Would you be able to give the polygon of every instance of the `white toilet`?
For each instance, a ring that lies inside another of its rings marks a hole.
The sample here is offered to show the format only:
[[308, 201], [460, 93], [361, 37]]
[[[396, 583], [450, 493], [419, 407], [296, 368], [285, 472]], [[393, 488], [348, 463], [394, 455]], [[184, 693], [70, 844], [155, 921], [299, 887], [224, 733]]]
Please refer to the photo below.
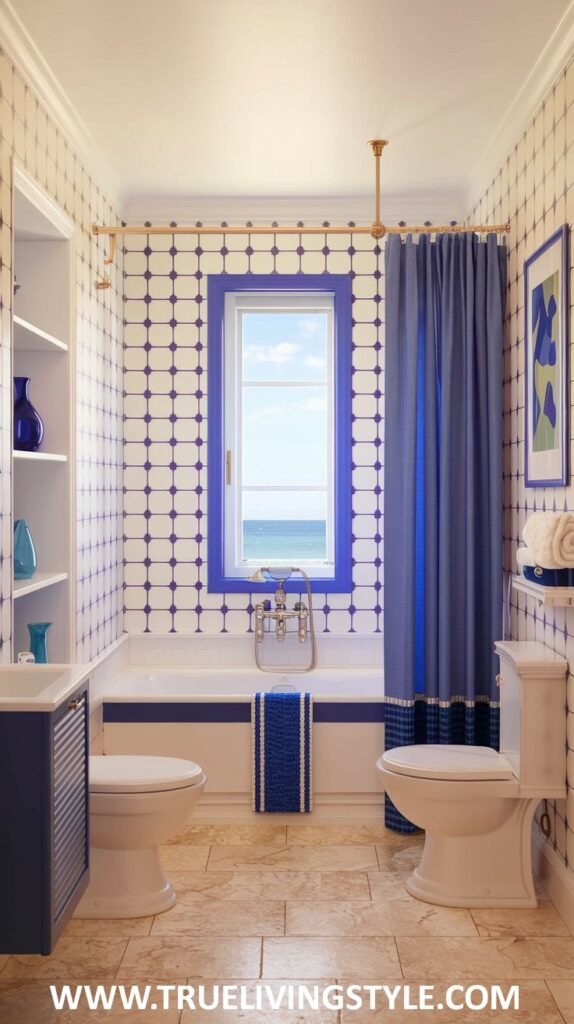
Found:
[[171, 883], [165, 878], [160, 863], [159, 846], [186, 825], [206, 783], [206, 777], [201, 768], [191, 761], [170, 757], [124, 756], [91, 756], [89, 760], [90, 822], [90, 883], [74, 915], [80, 918], [128, 918], [159, 914], [175, 904], [175, 894]]
[[566, 794], [565, 708], [567, 662], [538, 642], [498, 642], [495, 647], [500, 659], [501, 730], [500, 753], [484, 746], [422, 745], [399, 747], [387, 751], [377, 762], [383, 786], [401, 814], [427, 832], [421, 862], [406, 883], [408, 892], [425, 902], [454, 907], [533, 907], [537, 905], [531, 865], [531, 827], [535, 809], [542, 798], [563, 798]]

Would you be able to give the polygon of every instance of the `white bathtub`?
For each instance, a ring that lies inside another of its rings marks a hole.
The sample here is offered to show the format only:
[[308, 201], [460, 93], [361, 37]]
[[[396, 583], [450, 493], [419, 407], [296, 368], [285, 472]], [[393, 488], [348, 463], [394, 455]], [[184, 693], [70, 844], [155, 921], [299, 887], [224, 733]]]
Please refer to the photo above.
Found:
[[354, 701], [383, 700], [383, 679], [381, 669], [351, 668], [318, 668], [309, 673], [262, 673], [253, 668], [203, 668], [175, 667], [167, 671], [146, 672], [139, 666], [130, 666], [119, 671], [111, 693], [106, 696], [108, 700], [136, 699], [142, 701], [193, 699], [202, 700], [224, 700], [229, 697], [249, 698], [254, 691], [283, 691], [312, 692], [314, 699], [330, 698], [337, 700], [345, 699]]
[[160, 637], [150, 636], [130, 637], [93, 673], [92, 699], [104, 728], [98, 747], [108, 753], [155, 754], [188, 758], [201, 764], [209, 780], [195, 815], [195, 821], [260, 821], [266, 818], [251, 811], [251, 698], [253, 691], [290, 690], [312, 692], [314, 703], [313, 752], [314, 810], [309, 817], [325, 822], [382, 821], [383, 797], [374, 763], [384, 748], [382, 651], [380, 638], [319, 638], [319, 666], [310, 673], [259, 673], [253, 662], [253, 637], [223, 636]]

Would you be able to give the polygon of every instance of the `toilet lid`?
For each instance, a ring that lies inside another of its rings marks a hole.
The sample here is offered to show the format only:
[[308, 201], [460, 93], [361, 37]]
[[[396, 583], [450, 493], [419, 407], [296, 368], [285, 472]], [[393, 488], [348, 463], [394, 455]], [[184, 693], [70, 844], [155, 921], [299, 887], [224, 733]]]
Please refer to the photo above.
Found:
[[415, 777], [461, 781], [484, 780], [501, 780], [512, 779], [514, 775], [511, 764], [504, 755], [488, 747], [467, 745], [436, 745], [431, 744], [407, 746], [394, 748], [383, 754], [382, 765], [390, 771]]
[[107, 755], [103, 756], [90, 756], [89, 761], [89, 788], [92, 793], [141, 793], [173, 790], [196, 785], [202, 776], [202, 769], [196, 764], [190, 761], [173, 757], [125, 755]]

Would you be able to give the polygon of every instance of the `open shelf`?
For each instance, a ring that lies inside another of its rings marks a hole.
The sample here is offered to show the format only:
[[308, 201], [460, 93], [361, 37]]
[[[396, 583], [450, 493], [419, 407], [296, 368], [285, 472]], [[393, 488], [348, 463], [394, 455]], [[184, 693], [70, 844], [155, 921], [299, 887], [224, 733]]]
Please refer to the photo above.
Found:
[[536, 599], [539, 604], [552, 607], [567, 607], [574, 606], [574, 587], [557, 587], [545, 586], [530, 581], [519, 575], [512, 576], [512, 586], [514, 590]]
[[45, 572], [36, 572], [34, 576], [30, 579], [14, 580], [13, 589], [14, 600], [58, 583], [68, 580], [68, 572], [59, 572], [47, 571]]
[[30, 650], [29, 624], [49, 621], [48, 661], [66, 663], [73, 659], [75, 624], [74, 563], [74, 484], [75, 456], [73, 355], [75, 331], [73, 303], [75, 256], [75, 226], [66, 215], [15, 162], [14, 168], [13, 267], [18, 287], [14, 300], [12, 323], [12, 375], [29, 379], [29, 399], [44, 425], [43, 443], [36, 452], [13, 450], [12, 495], [13, 520], [26, 520], [35, 549], [39, 569], [31, 579], [12, 581], [12, 658], [16, 660], [19, 652]]
[[21, 317], [13, 315], [14, 345], [16, 350], [66, 353], [68, 349], [66, 343], [31, 323]]
[[14, 450], [13, 455], [14, 459], [44, 462], [67, 462], [67, 456], [68, 455], [41, 451], [30, 452], [26, 451]]

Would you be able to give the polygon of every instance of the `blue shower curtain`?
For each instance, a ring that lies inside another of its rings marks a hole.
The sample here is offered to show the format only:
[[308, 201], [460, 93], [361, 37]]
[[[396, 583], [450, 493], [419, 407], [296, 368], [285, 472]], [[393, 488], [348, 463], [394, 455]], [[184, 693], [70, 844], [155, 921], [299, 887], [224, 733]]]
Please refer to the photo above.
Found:
[[[506, 250], [492, 234], [483, 240], [467, 233], [458, 235], [421, 236], [418, 242], [390, 235], [386, 243], [384, 538], [385, 550], [385, 589], [384, 618], [386, 749], [413, 743], [444, 743], [498, 746], [499, 712], [493, 642], [502, 635], [502, 408], [504, 299], [506, 282]], [[386, 825], [405, 833], [413, 829], [387, 797]]]

